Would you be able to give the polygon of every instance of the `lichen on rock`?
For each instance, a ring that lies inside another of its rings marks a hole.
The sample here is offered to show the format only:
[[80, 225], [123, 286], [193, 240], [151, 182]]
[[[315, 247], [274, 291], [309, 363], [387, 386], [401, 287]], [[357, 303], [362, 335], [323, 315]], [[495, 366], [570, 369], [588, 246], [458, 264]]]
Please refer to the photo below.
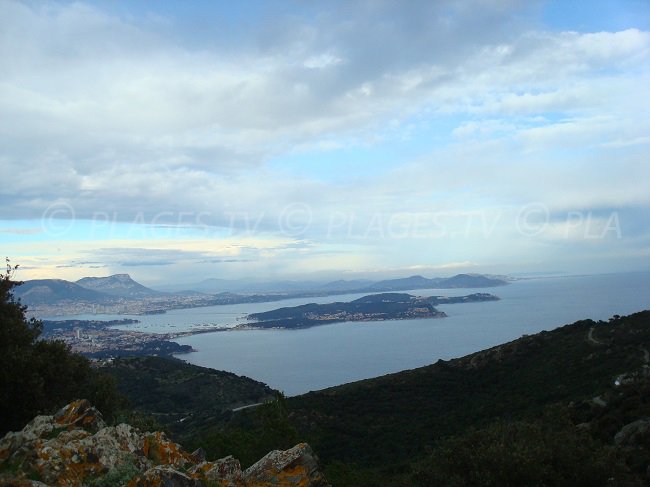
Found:
[[161, 432], [141, 432], [129, 425], [106, 426], [100, 412], [85, 400], [78, 400], [64, 407], [53, 416], [38, 416], [18, 432], [11, 432], [0, 440], [0, 485], [16, 487], [31, 486], [62, 486], [71, 487], [112, 485], [114, 481], [132, 487], [199, 487], [203, 486], [240, 487], [267, 486], [324, 487], [328, 485], [318, 466], [318, 460], [309, 446], [303, 443], [287, 451], [273, 451], [243, 473], [239, 461], [231, 456], [210, 462], [206, 460], [201, 451], [188, 453]]

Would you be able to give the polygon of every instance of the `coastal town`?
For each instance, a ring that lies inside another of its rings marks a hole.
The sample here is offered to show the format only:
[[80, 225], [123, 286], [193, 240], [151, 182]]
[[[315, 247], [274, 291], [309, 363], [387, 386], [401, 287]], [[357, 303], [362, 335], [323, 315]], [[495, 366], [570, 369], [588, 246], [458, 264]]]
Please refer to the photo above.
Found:
[[145, 333], [140, 331], [128, 330], [117, 327], [123, 325], [136, 324], [139, 320], [124, 319], [109, 321], [75, 320], [55, 321], [44, 321], [42, 338], [48, 340], [58, 340], [69, 346], [71, 350], [91, 358], [108, 358], [120, 356], [149, 355], [168, 356], [176, 354], [188, 353], [194, 351], [191, 346], [179, 344], [172, 340], [182, 337], [207, 332], [224, 330], [217, 326], [181, 332], [169, 333]]

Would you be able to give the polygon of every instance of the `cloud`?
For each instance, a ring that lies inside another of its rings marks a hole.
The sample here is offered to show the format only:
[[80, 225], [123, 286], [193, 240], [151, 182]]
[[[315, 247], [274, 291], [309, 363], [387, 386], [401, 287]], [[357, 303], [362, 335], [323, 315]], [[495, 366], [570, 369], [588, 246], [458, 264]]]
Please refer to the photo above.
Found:
[[43, 228], [3, 228], [5, 229], [0, 228], [0, 233], [19, 235], [35, 235], [43, 232]]
[[[308, 239], [314, 247], [238, 250], [235, 256], [217, 251], [193, 254], [101, 254], [112, 265], [170, 267], [186, 259], [254, 266], [262, 257], [321, 252], [317, 268], [335, 263], [337, 252], [369, 252], [346, 261], [339, 255], [339, 265], [375, 265], [390, 243], [362, 239], [347, 249], [346, 232], [329, 233], [335, 215], [353, 215], [361, 228], [379, 214], [388, 221], [401, 215], [515, 207], [539, 200], [554, 210], [609, 206], [648, 206], [646, 182], [650, 176], [643, 151], [650, 129], [646, 113], [650, 107], [650, 33], [634, 28], [613, 32], [558, 32], [537, 23], [538, 2], [445, 0], [437, 2], [359, 2], [337, 5], [314, 3], [297, 10], [271, 8], [256, 21], [221, 29], [198, 30], [172, 13], [120, 15], [104, 4], [3, 2], [0, 45], [0, 168], [11, 180], [0, 193], [0, 219], [41, 219], [52, 202], [70, 203], [78, 219], [115, 220], [129, 224], [226, 232], [229, 237], [274, 240]], [[278, 170], [273, 163], [302, 155], [304, 168]], [[356, 177], [348, 176], [358, 149], [368, 153]], [[455, 255], [440, 262], [486, 261], [483, 255]], [[224, 20], [211, 12], [201, 20], [208, 23]], [[302, 228], [298, 234], [287, 234], [288, 224]], [[190, 214], [190, 225], [174, 216]], [[299, 205], [309, 212], [287, 213]], [[172, 220], [156, 218], [167, 211]]]

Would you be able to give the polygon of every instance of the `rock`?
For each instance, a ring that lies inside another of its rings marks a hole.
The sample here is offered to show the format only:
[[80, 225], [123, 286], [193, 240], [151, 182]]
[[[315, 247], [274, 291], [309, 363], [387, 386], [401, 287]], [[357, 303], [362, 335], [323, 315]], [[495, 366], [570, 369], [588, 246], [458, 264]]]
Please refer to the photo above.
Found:
[[22, 479], [18, 479], [10, 478], [0, 475], [0, 485], [4, 487], [48, 487], [47, 484], [38, 481]]
[[650, 420], [646, 419], [640, 419], [624, 426], [614, 437], [615, 444], [619, 446], [635, 446], [643, 441], [647, 442], [650, 435]]
[[204, 484], [200, 481], [174, 469], [172, 467], [164, 465], [160, 465], [151, 468], [142, 475], [130, 481], [126, 487], [202, 487]]
[[101, 413], [86, 400], [82, 399], [69, 404], [57, 412], [54, 416], [55, 423], [61, 427], [65, 427], [70, 429], [76, 427], [81, 428], [95, 432], [106, 426], [103, 420]]
[[238, 487], [244, 485], [243, 475], [239, 461], [231, 456], [229, 456], [213, 462], [203, 462], [190, 470], [190, 474], [195, 473], [213, 483], [217, 482], [221, 487]]
[[272, 451], [244, 472], [245, 485], [252, 487], [256, 486], [309, 487], [325, 487], [329, 485], [318, 467], [318, 459], [307, 443], [301, 443], [286, 451]]
[[208, 486], [231, 487], [275, 486], [324, 487], [328, 485], [318, 467], [318, 461], [310, 447], [303, 443], [289, 450], [272, 452], [243, 473], [238, 460], [230, 456], [211, 462], [205, 462], [205, 451], [188, 453], [161, 432], [143, 433], [129, 425], [105, 426], [100, 413], [85, 400], [73, 402], [52, 416], [38, 416], [21, 431], [9, 433], [0, 441], [0, 471], [9, 472], [0, 475], [0, 486], [22, 487], [47, 486], [85, 486], [96, 480], [103, 480], [106, 485], [127, 485], [131, 487], [191, 487]]
[[203, 448], [199, 448], [192, 452], [191, 454], [193, 458], [196, 462], [202, 462], [206, 460], [206, 453], [204, 449]]

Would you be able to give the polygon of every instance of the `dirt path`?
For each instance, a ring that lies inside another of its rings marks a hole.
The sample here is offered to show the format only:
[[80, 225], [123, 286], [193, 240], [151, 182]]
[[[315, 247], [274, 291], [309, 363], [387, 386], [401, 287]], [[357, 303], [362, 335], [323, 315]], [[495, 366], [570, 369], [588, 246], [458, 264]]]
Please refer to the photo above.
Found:
[[599, 345], [603, 343], [597, 340], [593, 337], [594, 327], [591, 327], [589, 330], [587, 338], [587, 342], [588, 341], [594, 344]]
[[259, 402], [261, 403], [257, 403], [239, 407], [232, 409], [233, 412], [239, 411], [250, 408], [258, 406], [264, 404], [263, 402]]

